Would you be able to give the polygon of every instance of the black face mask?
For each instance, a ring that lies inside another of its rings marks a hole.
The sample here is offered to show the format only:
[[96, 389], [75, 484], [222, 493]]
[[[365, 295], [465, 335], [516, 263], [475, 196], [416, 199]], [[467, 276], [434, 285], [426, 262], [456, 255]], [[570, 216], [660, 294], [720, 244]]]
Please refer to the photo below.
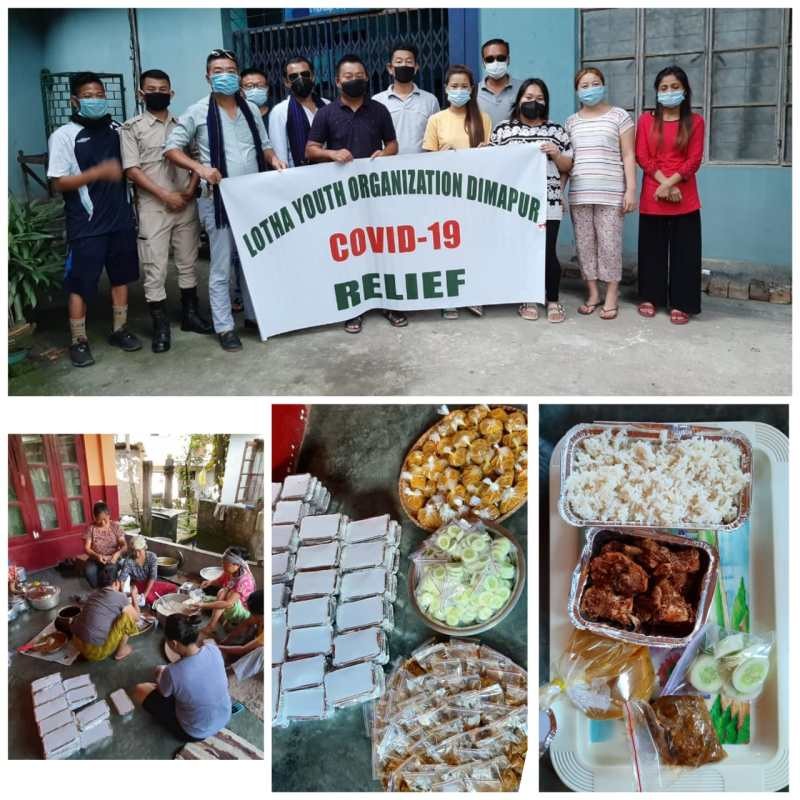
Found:
[[415, 68], [410, 66], [394, 66], [394, 80], [400, 83], [408, 83], [412, 81], [414, 76]]
[[353, 79], [355, 80], [346, 81], [341, 83], [341, 88], [344, 94], [351, 98], [356, 99], [364, 96], [368, 89], [368, 81], [365, 79]]
[[291, 91], [299, 97], [304, 98], [309, 96], [313, 89], [314, 84], [311, 78], [307, 78], [302, 76], [297, 76], [291, 80]]
[[171, 97], [169, 93], [159, 92], [155, 92], [151, 93], [146, 93], [143, 95], [146, 108], [150, 111], [163, 111], [170, 105]]
[[520, 110], [522, 115], [529, 119], [536, 120], [541, 120], [546, 118], [546, 105], [537, 101], [532, 101], [530, 102], [525, 102], [520, 105]]

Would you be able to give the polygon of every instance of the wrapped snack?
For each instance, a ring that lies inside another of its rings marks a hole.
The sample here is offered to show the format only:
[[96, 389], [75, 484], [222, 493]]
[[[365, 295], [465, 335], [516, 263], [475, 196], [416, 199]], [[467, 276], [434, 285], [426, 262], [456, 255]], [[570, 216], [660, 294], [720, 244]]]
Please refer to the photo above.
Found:
[[718, 762], [726, 757], [726, 753], [721, 746], [704, 700], [695, 694], [687, 696], [662, 696], [651, 702], [655, 724], [651, 724], [655, 741], [663, 762], [668, 765], [677, 766], [699, 767], [705, 764]]
[[591, 719], [618, 719], [623, 717], [623, 703], [628, 700], [650, 700], [656, 685], [656, 677], [648, 648], [602, 637], [586, 630], [574, 630], [563, 654], [553, 669], [550, 683], [540, 689], [540, 705], [544, 708], [549, 708], [559, 694], [564, 693], [575, 706]]

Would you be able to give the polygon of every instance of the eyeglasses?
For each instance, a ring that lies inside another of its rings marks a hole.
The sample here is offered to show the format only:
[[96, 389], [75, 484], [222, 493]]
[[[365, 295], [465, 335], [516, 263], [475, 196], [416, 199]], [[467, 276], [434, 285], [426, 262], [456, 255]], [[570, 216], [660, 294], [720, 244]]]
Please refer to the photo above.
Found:
[[484, 62], [488, 64], [496, 62], [505, 62], [509, 59], [507, 55], [503, 55], [491, 56], [491, 55], [484, 58]]
[[298, 72], [288, 73], [288, 79], [291, 81], [301, 77], [304, 78], [311, 78], [311, 74], [312, 74], [310, 70], [303, 70]]

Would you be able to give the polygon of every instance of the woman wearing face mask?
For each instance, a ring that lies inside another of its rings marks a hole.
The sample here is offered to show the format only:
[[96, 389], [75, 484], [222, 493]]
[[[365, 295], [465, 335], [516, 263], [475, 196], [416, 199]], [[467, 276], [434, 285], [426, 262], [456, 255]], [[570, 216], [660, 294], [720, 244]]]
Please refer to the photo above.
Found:
[[599, 69], [590, 67], [578, 71], [574, 83], [581, 109], [567, 119], [565, 126], [573, 145], [574, 161], [569, 184], [569, 204], [575, 235], [577, 255], [583, 277], [587, 285], [588, 297], [578, 310], [581, 315], [590, 315], [601, 305], [599, 281], [606, 282], [606, 297], [599, 315], [603, 320], [614, 320], [618, 313], [618, 291], [622, 273], [622, 240], [624, 215], [636, 209], [634, 124], [626, 110], [610, 105], [606, 100], [605, 78]]
[[[488, 144], [492, 129], [490, 116], [478, 108], [476, 96], [476, 85], [472, 71], [465, 65], [450, 65], [445, 77], [445, 86], [448, 106], [428, 119], [422, 145], [423, 150], [429, 152], [474, 148]], [[458, 308], [442, 309], [442, 316], [447, 319], [458, 319]], [[469, 309], [478, 316], [482, 316], [483, 312], [481, 305]]]
[[[561, 271], [556, 252], [556, 245], [562, 214], [562, 191], [566, 176], [572, 166], [573, 160], [572, 146], [569, 136], [563, 127], [549, 119], [549, 91], [543, 80], [531, 77], [522, 83], [516, 97], [510, 119], [496, 126], [491, 136], [491, 145], [498, 146], [513, 144], [532, 144], [547, 155], [547, 222], [545, 272], [545, 284], [548, 322], [561, 323], [565, 318], [564, 306], [559, 303], [559, 288]], [[524, 303], [517, 309], [520, 316], [528, 320], [538, 320], [538, 310], [535, 303]]]
[[674, 65], [661, 70], [655, 78], [656, 108], [640, 116], [636, 137], [636, 158], [644, 174], [642, 185], [638, 248], [638, 279], [641, 302], [638, 309], [640, 315], [651, 319], [659, 306], [670, 308], [670, 322], [679, 325], [689, 323], [689, 315], [701, 312], [701, 236], [700, 203], [695, 176], [703, 159], [704, 119], [692, 111], [690, 85], [684, 70]]

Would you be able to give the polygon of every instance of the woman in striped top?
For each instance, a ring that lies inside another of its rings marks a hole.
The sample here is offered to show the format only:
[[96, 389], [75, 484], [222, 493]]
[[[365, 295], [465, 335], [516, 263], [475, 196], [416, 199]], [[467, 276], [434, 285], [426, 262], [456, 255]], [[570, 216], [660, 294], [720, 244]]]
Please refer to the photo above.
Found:
[[611, 106], [605, 99], [606, 93], [605, 78], [599, 69], [590, 67], [579, 70], [575, 79], [575, 86], [581, 109], [566, 120], [565, 127], [573, 145], [574, 162], [570, 177], [568, 198], [575, 236], [578, 261], [588, 290], [587, 300], [577, 311], [583, 315], [591, 315], [601, 303], [598, 281], [604, 281], [607, 286], [600, 317], [605, 320], [614, 320], [618, 313], [618, 289], [622, 271], [622, 250], [623, 216], [636, 208], [636, 167], [634, 143], [634, 122], [624, 109]]

